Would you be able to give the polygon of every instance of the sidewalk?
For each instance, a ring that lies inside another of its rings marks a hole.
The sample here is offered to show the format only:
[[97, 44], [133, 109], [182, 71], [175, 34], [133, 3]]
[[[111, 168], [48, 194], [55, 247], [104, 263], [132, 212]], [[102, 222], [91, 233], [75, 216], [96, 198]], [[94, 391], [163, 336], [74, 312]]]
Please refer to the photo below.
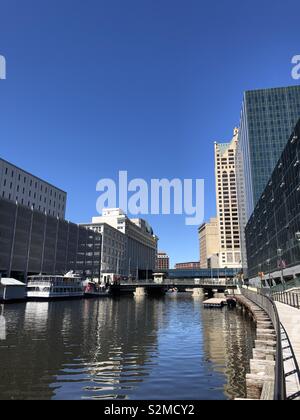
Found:
[[[300, 310], [281, 303], [276, 302], [280, 320], [282, 324], [286, 330], [295, 354], [299, 366], [300, 368]], [[290, 395], [300, 390], [300, 385], [295, 375], [294, 375], [287, 378], [287, 394]], [[285, 364], [285, 371], [289, 372], [295, 368], [292, 361], [286, 361]], [[284, 357], [289, 357], [291, 354], [289, 350], [284, 352]]]

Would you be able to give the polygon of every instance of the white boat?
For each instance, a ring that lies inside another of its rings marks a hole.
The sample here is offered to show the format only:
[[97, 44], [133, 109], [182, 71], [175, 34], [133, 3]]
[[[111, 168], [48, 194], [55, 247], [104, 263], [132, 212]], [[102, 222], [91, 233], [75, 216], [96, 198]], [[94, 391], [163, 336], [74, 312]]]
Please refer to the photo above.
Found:
[[82, 298], [84, 295], [84, 290], [83, 283], [81, 277], [77, 275], [73, 272], [70, 272], [63, 276], [53, 275], [43, 275], [31, 276], [28, 278], [27, 291], [27, 298], [30, 300], [43, 300], [66, 299]]

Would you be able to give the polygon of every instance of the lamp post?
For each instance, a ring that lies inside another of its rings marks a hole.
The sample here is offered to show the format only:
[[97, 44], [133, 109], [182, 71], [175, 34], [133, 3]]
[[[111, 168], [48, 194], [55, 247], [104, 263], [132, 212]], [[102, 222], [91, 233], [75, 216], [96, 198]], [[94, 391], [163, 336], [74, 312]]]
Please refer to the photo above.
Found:
[[283, 260], [282, 258], [283, 254], [283, 250], [281, 249], [277, 249], [277, 255], [279, 259], [280, 263], [281, 273], [281, 281], [283, 286], [285, 287], [284, 273], [283, 270]]
[[267, 259], [266, 262], [268, 269], [269, 286], [271, 289], [271, 277], [270, 268], [270, 264], [271, 260], [269, 259]]
[[262, 280], [263, 282], [262, 273], [262, 265], [260, 262], [258, 265], [259, 270], [258, 275], [260, 278], [260, 287], [262, 288], [263, 285]]

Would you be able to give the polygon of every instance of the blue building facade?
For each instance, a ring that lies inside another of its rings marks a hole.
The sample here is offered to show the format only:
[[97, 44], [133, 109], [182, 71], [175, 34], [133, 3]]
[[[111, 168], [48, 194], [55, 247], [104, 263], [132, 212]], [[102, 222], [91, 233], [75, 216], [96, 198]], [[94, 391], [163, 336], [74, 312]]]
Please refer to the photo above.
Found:
[[300, 119], [288, 141], [262, 194], [246, 227], [246, 238], [248, 261], [248, 271], [250, 280], [258, 277], [258, 273], [265, 273], [267, 280], [269, 272], [272, 274], [271, 278], [279, 282], [282, 275], [287, 280], [300, 276]]
[[239, 139], [239, 145], [242, 155], [244, 173], [247, 217], [250, 217], [256, 204], [265, 188], [279, 158], [300, 116], [300, 86], [293, 86], [289, 87], [249, 91], [245, 91], [242, 109]]
[[245, 270], [248, 265], [247, 261], [245, 243], [245, 227], [270, 178], [278, 160], [300, 116], [300, 86], [291, 86], [289, 87], [277, 88], [249, 91], [245, 91], [242, 108], [237, 155], [237, 170], [240, 174], [237, 180], [237, 186], [239, 210], [241, 244], [242, 248], [242, 264]]

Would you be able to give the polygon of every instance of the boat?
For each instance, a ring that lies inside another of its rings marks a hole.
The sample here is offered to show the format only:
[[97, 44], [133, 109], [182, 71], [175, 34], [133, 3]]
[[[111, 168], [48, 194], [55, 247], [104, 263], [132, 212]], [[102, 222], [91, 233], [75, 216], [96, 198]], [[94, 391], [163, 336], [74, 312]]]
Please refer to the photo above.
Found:
[[82, 279], [79, 275], [75, 274], [72, 270], [63, 276], [57, 275], [41, 275], [43, 274], [28, 277], [27, 292], [27, 300], [46, 300], [69, 299], [84, 298], [84, 289]]
[[110, 287], [106, 285], [102, 284], [95, 283], [95, 282], [88, 281], [85, 286], [84, 289], [84, 297], [89, 298], [105, 297], [109, 297], [110, 295]]
[[236, 308], [237, 304], [237, 300], [233, 297], [228, 297], [227, 300], [227, 304], [230, 309], [232, 308]]
[[167, 295], [172, 296], [177, 296], [178, 292], [178, 289], [175, 287], [171, 288], [166, 292]]
[[226, 304], [226, 299], [224, 298], [212, 298], [203, 302], [204, 307], [207, 308], [223, 308]]

